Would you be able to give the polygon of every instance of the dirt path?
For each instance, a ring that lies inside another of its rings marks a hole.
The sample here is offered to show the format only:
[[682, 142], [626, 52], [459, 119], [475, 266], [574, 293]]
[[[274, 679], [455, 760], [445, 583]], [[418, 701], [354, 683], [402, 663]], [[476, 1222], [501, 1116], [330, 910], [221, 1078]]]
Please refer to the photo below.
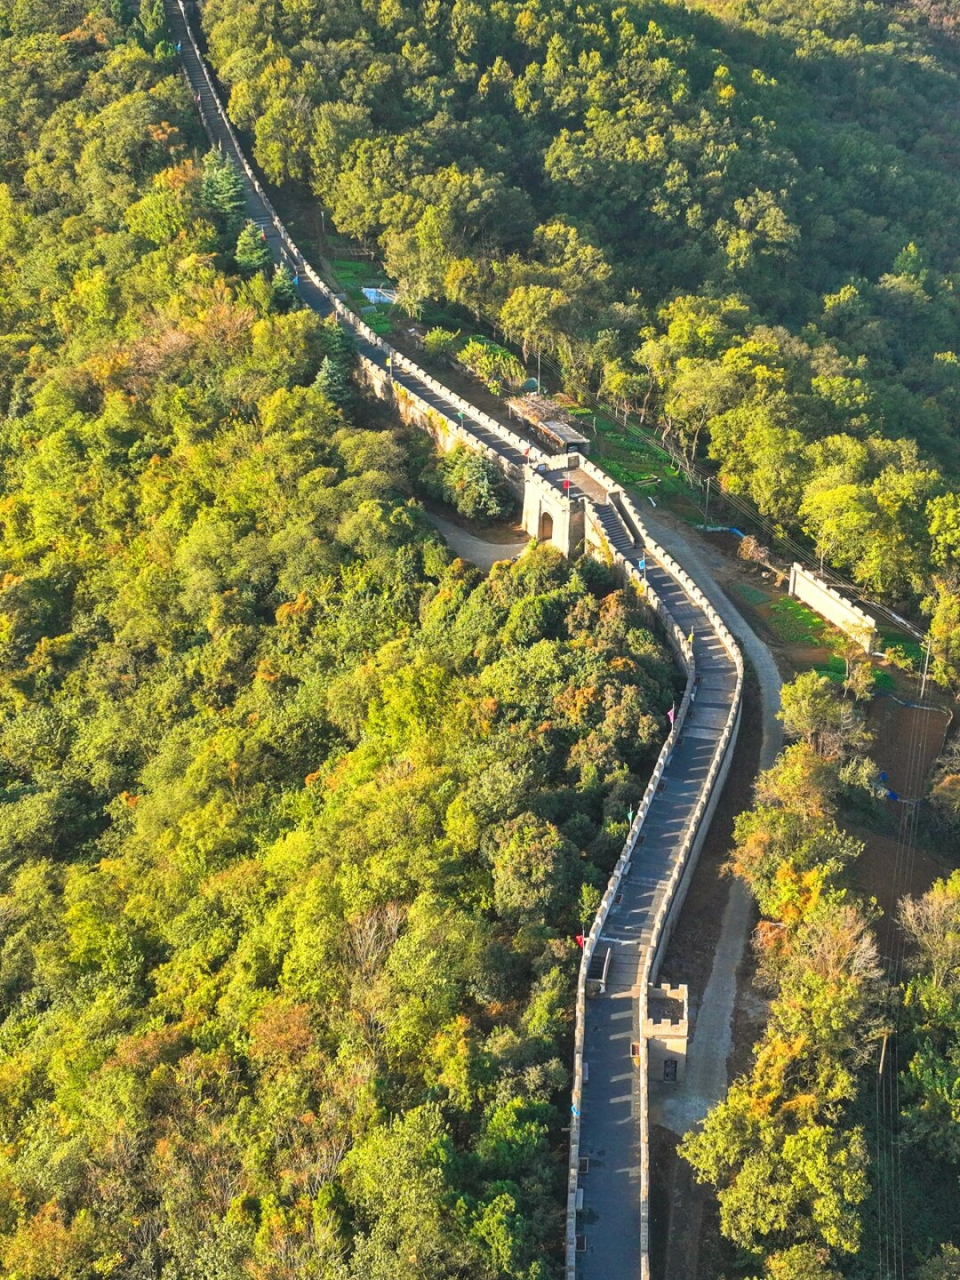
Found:
[[501, 560], [510, 559], [522, 553], [531, 539], [520, 529], [498, 527], [488, 530], [470, 530], [433, 510], [427, 510], [426, 515], [455, 555], [475, 565], [488, 574], [494, 563]]

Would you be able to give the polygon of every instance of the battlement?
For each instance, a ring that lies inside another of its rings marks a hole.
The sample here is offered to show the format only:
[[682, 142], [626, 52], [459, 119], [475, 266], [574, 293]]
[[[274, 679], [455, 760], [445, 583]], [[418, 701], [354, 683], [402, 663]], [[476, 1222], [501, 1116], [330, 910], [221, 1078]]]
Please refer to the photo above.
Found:
[[643, 1033], [648, 1042], [648, 1075], [650, 1081], [679, 1082], [685, 1078], [689, 1024], [688, 987], [684, 983], [676, 988], [665, 983], [647, 985], [647, 1016], [644, 1022]]

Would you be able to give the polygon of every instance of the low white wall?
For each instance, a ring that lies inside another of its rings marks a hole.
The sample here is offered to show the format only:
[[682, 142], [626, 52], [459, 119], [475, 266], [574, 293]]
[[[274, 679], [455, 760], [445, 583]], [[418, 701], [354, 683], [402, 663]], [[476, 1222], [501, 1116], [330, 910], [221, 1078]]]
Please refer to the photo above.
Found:
[[868, 656], [874, 651], [877, 638], [877, 625], [875, 620], [837, 591], [798, 563], [793, 563], [789, 583], [789, 594], [808, 605], [828, 621], [850, 636], [863, 647]]

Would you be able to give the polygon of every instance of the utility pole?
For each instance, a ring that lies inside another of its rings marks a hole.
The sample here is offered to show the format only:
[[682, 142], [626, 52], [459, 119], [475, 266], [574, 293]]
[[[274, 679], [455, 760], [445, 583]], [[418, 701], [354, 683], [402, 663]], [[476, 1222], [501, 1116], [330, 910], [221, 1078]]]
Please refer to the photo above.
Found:
[[704, 526], [708, 525], [708, 519], [710, 495], [712, 476], [708, 474], [706, 485], [706, 492], [704, 514]]
[[925, 655], [920, 688], [920, 703], [923, 703], [925, 692], [925, 688], [928, 676], [928, 670], [931, 650], [930, 638], [928, 634], [924, 641], [925, 651]]

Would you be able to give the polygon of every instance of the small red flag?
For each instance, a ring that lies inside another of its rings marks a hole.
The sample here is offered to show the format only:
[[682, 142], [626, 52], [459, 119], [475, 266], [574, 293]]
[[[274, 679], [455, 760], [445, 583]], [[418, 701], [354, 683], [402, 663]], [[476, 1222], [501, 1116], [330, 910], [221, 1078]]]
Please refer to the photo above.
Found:
[[575, 935], [575, 940], [580, 948], [583, 949], [584, 945], [584, 938], [582, 934]]
[[564, 479], [563, 484], [563, 489], [568, 490], [570, 486], [570, 482], [569, 479]]

